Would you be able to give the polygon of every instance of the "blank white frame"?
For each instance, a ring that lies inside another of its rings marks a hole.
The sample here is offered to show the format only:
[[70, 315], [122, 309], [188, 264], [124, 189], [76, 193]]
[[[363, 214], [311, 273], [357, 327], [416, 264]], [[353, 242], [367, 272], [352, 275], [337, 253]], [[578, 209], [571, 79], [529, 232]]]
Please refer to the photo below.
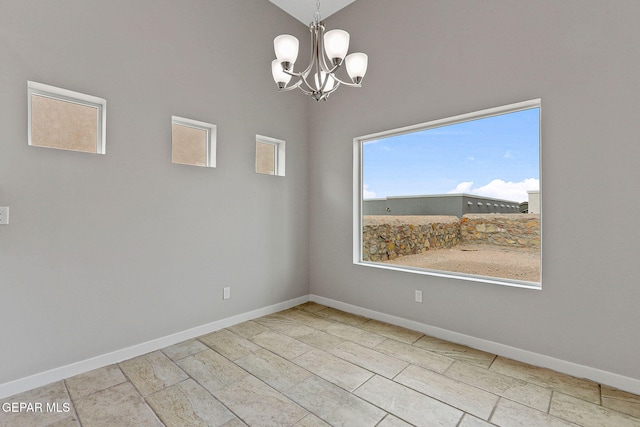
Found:
[[[97, 121], [96, 154], [106, 154], [106, 100], [101, 98], [57, 87], [31, 81], [28, 81], [28, 146], [41, 146], [33, 144], [32, 135], [32, 99], [33, 95], [37, 95], [48, 98], [94, 108], [97, 110]], [[79, 151], [61, 147], [49, 147], [52, 148]]]
[[217, 160], [216, 152], [217, 150], [217, 126], [209, 123], [204, 122], [172, 115], [171, 119], [172, 119], [171, 123], [176, 125], [188, 127], [204, 131], [206, 132], [206, 163], [205, 167], [210, 167], [215, 168]]
[[[274, 176], [285, 176], [285, 155], [286, 141], [278, 139], [261, 135], [256, 135], [256, 142], [275, 146], [275, 172]], [[257, 164], [258, 160], [256, 151], [256, 173], [261, 173], [257, 171]]]

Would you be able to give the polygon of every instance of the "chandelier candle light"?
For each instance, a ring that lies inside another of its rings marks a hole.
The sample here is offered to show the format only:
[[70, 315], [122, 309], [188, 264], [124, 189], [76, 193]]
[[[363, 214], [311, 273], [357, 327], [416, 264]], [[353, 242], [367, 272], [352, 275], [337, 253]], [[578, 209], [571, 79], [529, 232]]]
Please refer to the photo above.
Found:
[[[286, 91], [298, 88], [317, 101], [324, 100], [342, 84], [359, 88], [368, 66], [368, 56], [363, 53], [353, 53], [347, 56], [350, 36], [346, 31], [337, 29], [325, 32], [324, 22], [320, 21], [320, 0], [316, 2], [317, 9], [314, 15], [314, 21], [310, 24], [311, 40], [311, 58], [308, 66], [303, 72], [294, 72], [293, 68], [298, 55], [299, 41], [295, 36], [285, 34], [277, 36], [274, 40], [276, 59], [272, 61], [272, 75], [280, 91]], [[348, 74], [352, 82], [345, 82], [335, 75], [335, 71], [344, 63]], [[287, 86], [293, 77], [298, 79], [294, 84]], [[308, 78], [313, 73], [312, 79]]]

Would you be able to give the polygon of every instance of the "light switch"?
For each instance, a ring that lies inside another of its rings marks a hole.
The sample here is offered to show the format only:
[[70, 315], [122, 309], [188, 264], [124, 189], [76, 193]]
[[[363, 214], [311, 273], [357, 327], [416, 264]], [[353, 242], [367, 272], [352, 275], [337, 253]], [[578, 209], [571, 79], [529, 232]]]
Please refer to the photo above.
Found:
[[4, 225], [9, 224], [9, 207], [0, 207], [0, 225]]
[[423, 303], [422, 296], [422, 290], [415, 290], [415, 302]]

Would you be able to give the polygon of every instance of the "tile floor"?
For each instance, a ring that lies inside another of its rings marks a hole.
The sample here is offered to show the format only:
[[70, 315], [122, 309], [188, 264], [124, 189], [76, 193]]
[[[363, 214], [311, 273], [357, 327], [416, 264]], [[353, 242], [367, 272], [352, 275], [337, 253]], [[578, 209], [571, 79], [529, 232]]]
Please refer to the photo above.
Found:
[[297, 307], [250, 321], [120, 363], [102, 368], [6, 399], [0, 403], [42, 403], [44, 411], [15, 414], [0, 411], [0, 426], [246, 426], [451, 426], [640, 426], [640, 397], [589, 381], [521, 363], [313, 303], [307, 303]]

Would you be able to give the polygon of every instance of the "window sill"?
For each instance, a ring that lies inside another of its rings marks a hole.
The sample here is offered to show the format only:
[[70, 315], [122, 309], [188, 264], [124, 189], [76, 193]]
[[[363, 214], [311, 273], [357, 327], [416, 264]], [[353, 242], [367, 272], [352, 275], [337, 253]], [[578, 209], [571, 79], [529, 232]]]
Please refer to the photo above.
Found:
[[416, 274], [452, 279], [482, 283], [486, 283], [512, 287], [536, 290], [542, 290], [541, 283], [522, 281], [485, 276], [473, 275], [468, 275], [461, 273], [450, 272], [438, 270], [432, 270], [414, 267], [399, 266], [397, 265], [371, 262], [354, 261], [354, 265], [377, 268], [387, 270]]

